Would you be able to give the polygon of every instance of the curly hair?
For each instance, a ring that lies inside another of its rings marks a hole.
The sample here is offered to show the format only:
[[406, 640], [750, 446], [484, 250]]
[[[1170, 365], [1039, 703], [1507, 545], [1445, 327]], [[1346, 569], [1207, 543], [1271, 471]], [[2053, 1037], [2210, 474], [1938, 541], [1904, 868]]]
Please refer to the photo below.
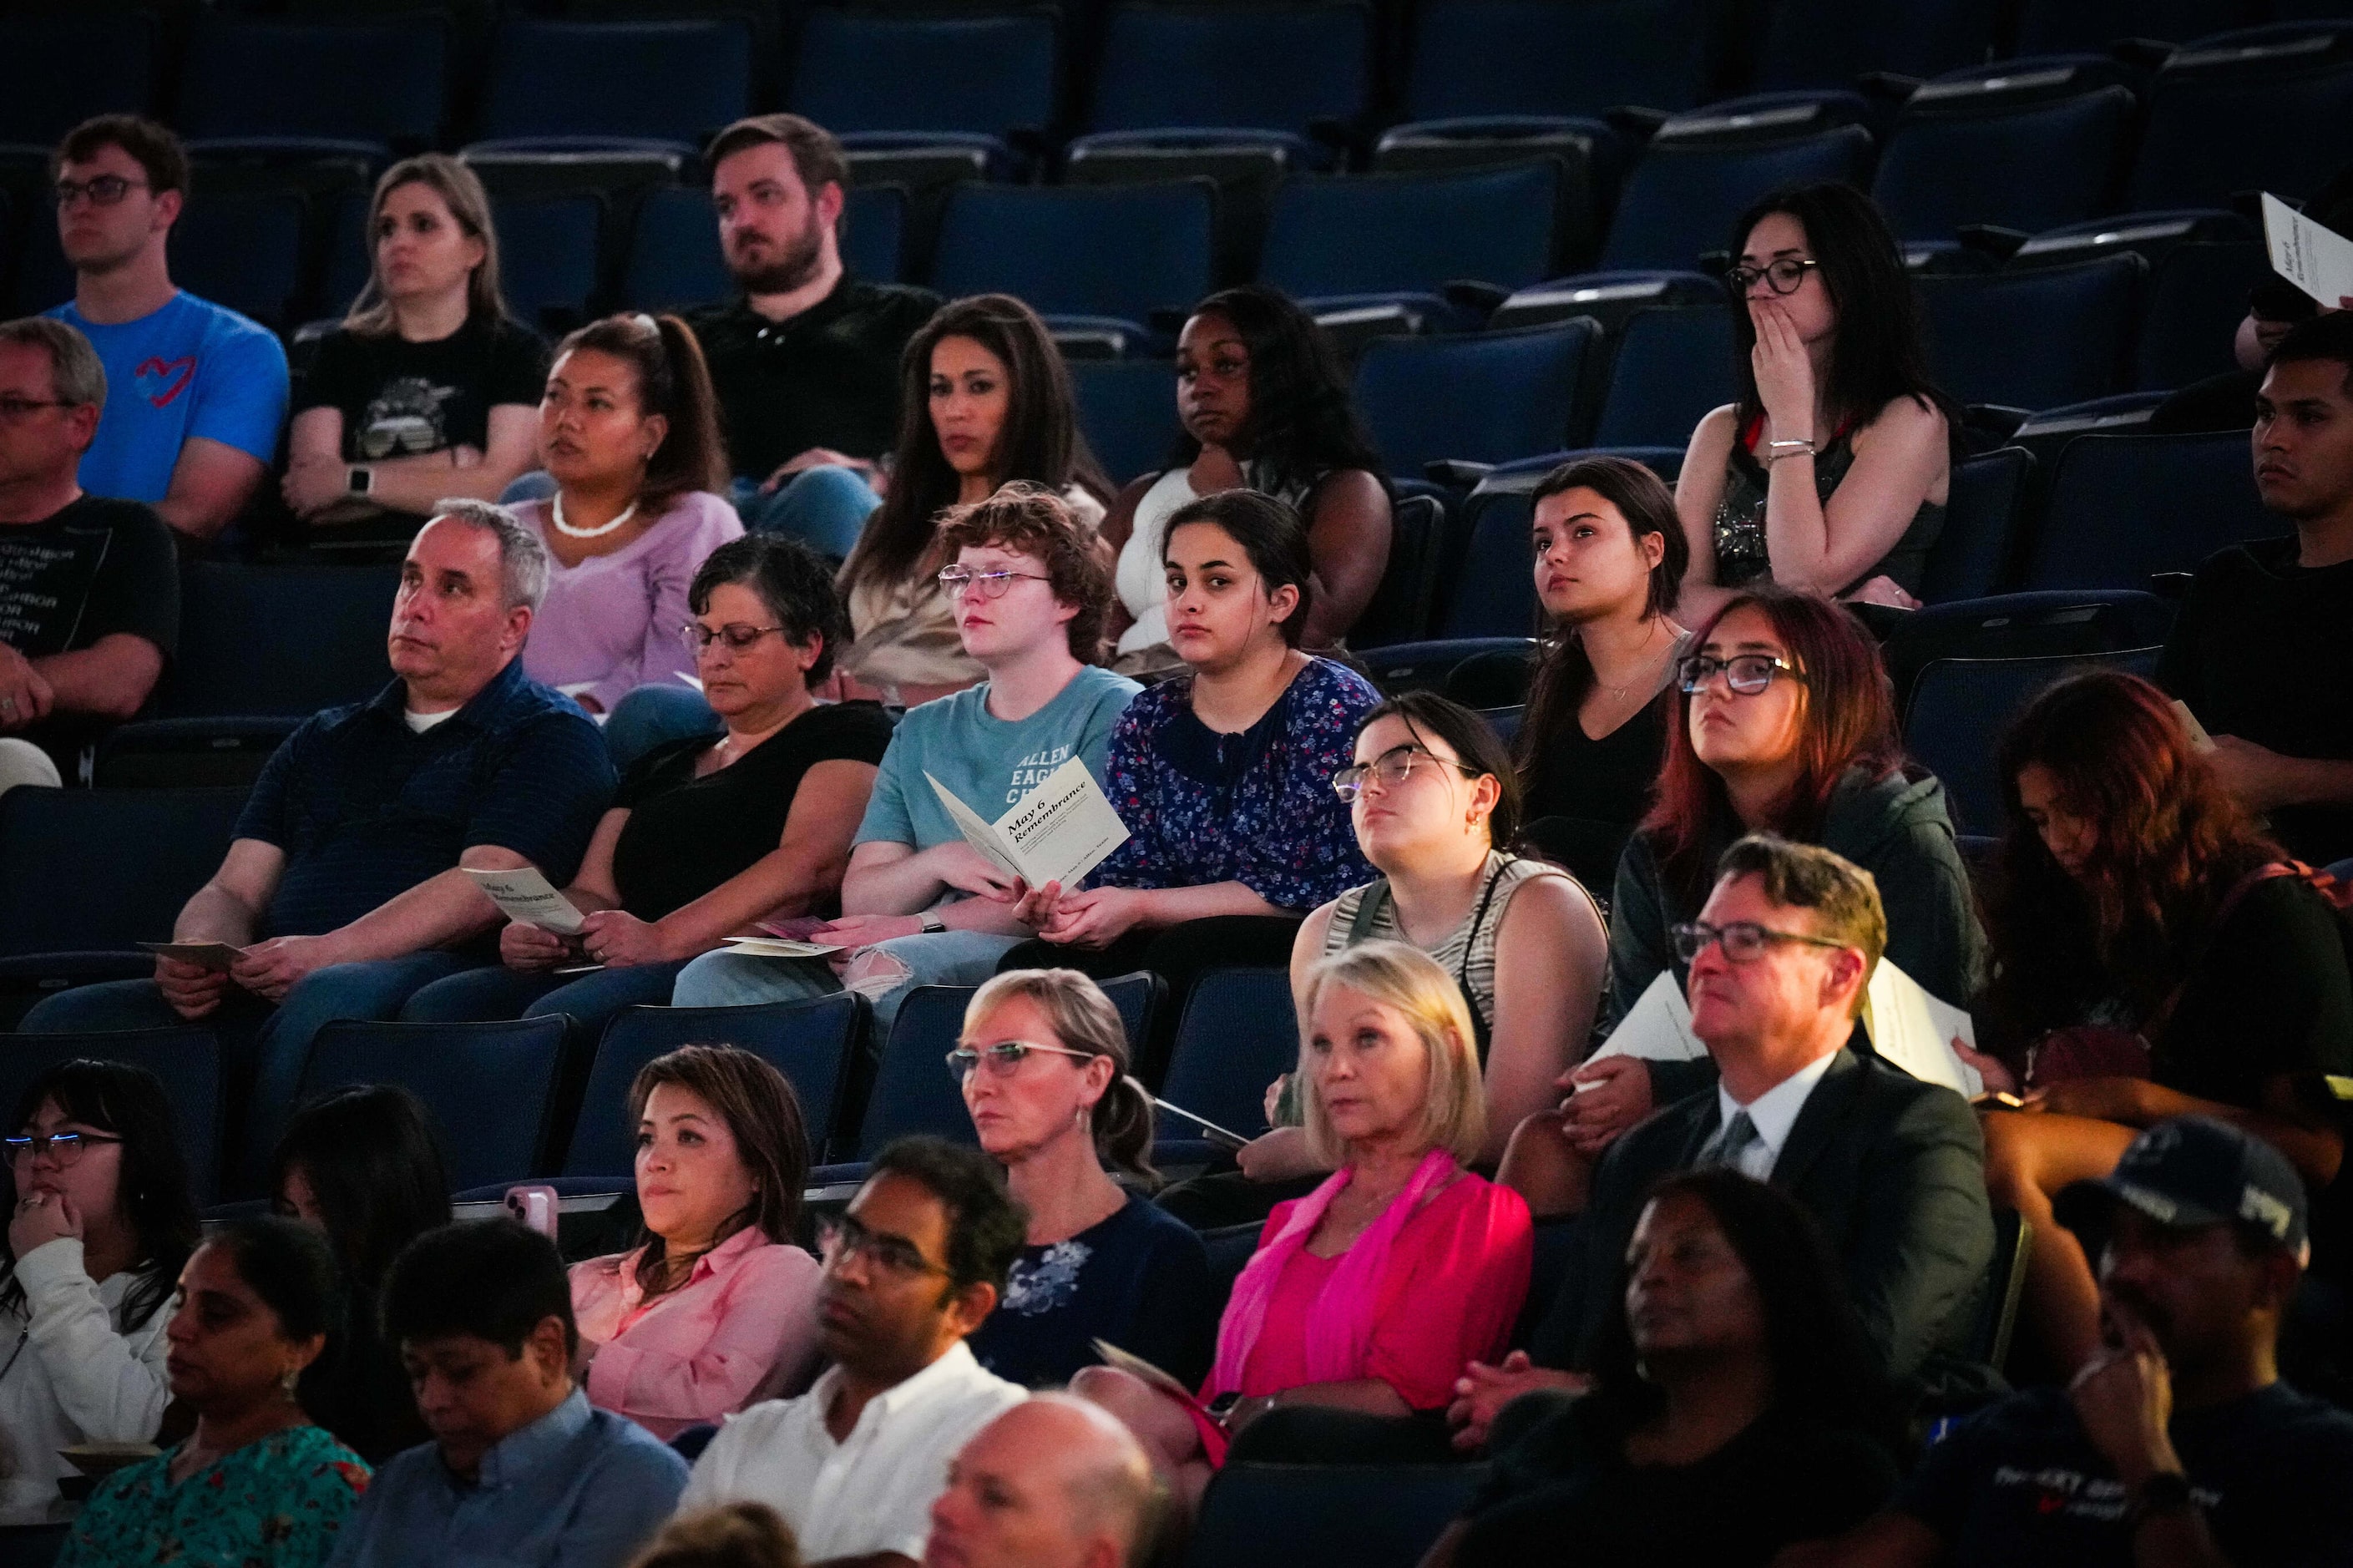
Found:
[[1111, 575], [1097, 550], [1095, 531], [1059, 496], [1036, 484], [1014, 481], [980, 501], [951, 508], [938, 521], [938, 534], [943, 559], [951, 561], [961, 549], [990, 546], [1036, 557], [1045, 568], [1050, 593], [1057, 602], [1076, 606], [1077, 613], [1066, 626], [1070, 651], [1083, 665], [1098, 661], [1113, 593]]

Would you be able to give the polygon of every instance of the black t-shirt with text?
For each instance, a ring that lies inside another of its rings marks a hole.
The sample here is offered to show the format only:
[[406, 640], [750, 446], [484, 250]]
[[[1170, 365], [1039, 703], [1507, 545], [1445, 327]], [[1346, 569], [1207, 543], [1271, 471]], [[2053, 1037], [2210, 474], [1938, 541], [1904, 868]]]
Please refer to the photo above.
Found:
[[514, 321], [475, 315], [448, 338], [417, 343], [391, 333], [364, 335], [340, 329], [323, 339], [295, 397], [294, 412], [332, 406], [343, 416], [343, 454], [347, 462], [364, 463], [442, 452], [457, 447], [486, 447], [490, 408], [506, 405], [537, 405], [543, 391], [549, 359], [546, 344], [536, 333]]
[[[175, 651], [181, 619], [175, 548], [169, 529], [145, 503], [85, 495], [37, 524], [0, 524], [0, 639], [30, 660], [89, 648], [109, 635], [126, 634], [148, 640], [167, 660]], [[19, 733], [50, 752], [69, 779], [74, 776], [74, 752], [104, 726], [85, 717], [66, 714]]]

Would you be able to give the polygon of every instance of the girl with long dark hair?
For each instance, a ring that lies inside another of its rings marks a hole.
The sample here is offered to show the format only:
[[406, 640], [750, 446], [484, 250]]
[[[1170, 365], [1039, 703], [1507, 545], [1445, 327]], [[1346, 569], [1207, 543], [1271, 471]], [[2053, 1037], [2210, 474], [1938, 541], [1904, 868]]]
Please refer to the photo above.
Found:
[[1691, 545], [1690, 597], [1695, 613], [1713, 611], [1732, 591], [1756, 582], [1914, 607], [1929, 550], [1941, 531], [1949, 489], [1951, 405], [1929, 379], [1919, 304], [1898, 247], [1876, 206], [1864, 193], [1840, 182], [1776, 191], [1744, 213], [1733, 229], [1736, 402], [1712, 411], [1695, 429], [1680, 472], [1676, 503]]

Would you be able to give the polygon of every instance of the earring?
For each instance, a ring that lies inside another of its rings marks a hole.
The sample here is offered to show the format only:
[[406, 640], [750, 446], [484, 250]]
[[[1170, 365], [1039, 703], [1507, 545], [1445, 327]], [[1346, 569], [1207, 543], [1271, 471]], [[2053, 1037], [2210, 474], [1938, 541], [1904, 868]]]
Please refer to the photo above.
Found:
[[301, 1373], [301, 1368], [295, 1367], [287, 1369], [280, 1380], [282, 1391], [288, 1401], [292, 1402], [297, 1399], [297, 1388]]

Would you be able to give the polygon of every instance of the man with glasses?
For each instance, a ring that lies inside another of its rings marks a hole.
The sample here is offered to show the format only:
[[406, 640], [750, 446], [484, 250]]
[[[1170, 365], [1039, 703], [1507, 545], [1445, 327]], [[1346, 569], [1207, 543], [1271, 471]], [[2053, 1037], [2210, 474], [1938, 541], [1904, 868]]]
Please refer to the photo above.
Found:
[[144, 703], [177, 641], [179, 590], [171, 533], [146, 504], [88, 495], [77, 481], [77, 467], [100, 428], [109, 384], [99, 358], [79, 331], [58, 321], [30, 318], [0, 323], [0, 791], [16, 783], [59, 784], [62, 777], [82, 780], [89, 746], [108, 725], [132, 718]]
[[883, 1148], [856, 1196], [824, 1240], [824, 1272], [818, 1302], [820, 1349], [832, 1364], [806, 1395], [755, 1405], [726, 1424], [697, 1461], [680, 1506], [688, 1510], [739, 1500], [766, 1502], [791, 1524], [805, 1559], [814, 1564], [908, 1565], [923, 1557], [933, 1503], [947, 1487], [950, 1462], [975, 1434], [1027, 1396], [1025, 1390], [982, 1369], [964, 1342], [993, 1310], [1025, 1238], [1027, 1218], [984, 1153], [932, 1138], [906, 1138]]
[[190, 540], [213, 540], [242, 511], [275, 458], [289, 401], [288, 360], [275, 334], [247, 318], [176, 289], [169, 276], [165, 245], [187, 199], [190, 164], [169, 130], [132, 115], [105, 115], [85, 121], [68, 134], [52, 159], [60, 247], [76, 277], [75, 300], [47, 313], [83, 331], [105, 365], [110, 390], [105, 417], [79, 468], [85, 490], [150, 502], [171, 527]]
[[1678, 927], [1674, 941], [1688, 963], [1692, 1028], [1719, 1068], [1716, 1084], [1668, 1106], [1616, 1141], [1596, 1170], [1576, 1261], [1528, 1352], [1532, 1364], [1474, 1369], [1455, 1416], [1477, 1428], [1515, 1389], [1563, 1385], [1540, 1369], [1584, 1367], [1611, 1297], [1622, 1288], [1623, 1259], [1648, 1192], [1662, 1176], [1695, 1167], [1726, 1164], [1784, 1190], [1813, 1214], [1843, 1268], [1855, 1304], [1895, 1386], [1908, 1394], [1958, 1393], [1986, 1382], [1965, 1348], [1994, 1245], [1978, 1125], [1962, 1097], [1848, 1047], [1887, 931], [1872, 877], [1831, 851], [1760, 834], [1739, 839], [1721, 859], [1715, 887], [1695, 922]]

